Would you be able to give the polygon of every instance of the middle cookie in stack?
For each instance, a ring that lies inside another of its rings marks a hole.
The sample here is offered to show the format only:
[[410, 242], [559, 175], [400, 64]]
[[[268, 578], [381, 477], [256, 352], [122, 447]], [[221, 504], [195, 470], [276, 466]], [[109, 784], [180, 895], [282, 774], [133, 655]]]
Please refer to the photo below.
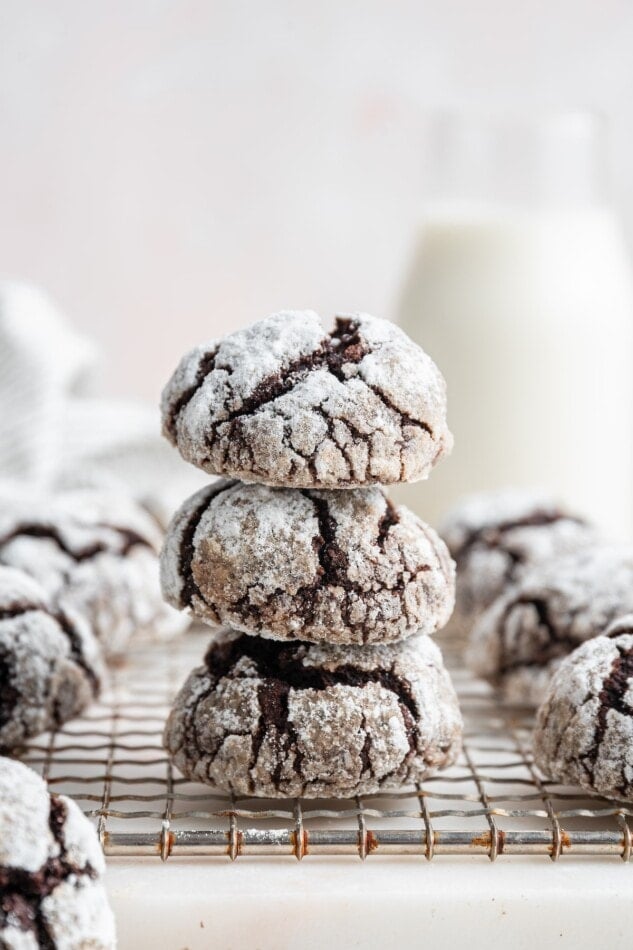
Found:
[[162, 559], [163, 590], [168, 602], [179, 609], [188, 608], [200, 619], [266, 637], [346, 644], [381, 643], [402, 640], [414, 633], [434, 633], [448, 622], [454, 604], [454, 567], [443, 542], [408, 509], [393, 504], [379, 487], [341, 491], [283, 489], [223, 480], [205, 488], [186, 501], [172, 522]]
[[393, 505], [375, 481], [408, 481], [424, 476], [450, 446], [443, 379], [430, 359], [392, 324], [364, 316], [340, 320], [332, 334], [324, 334], [314, 314], [284, 313], [185, 357], [164, 394], [165, 432], [189, 460], [219, 474], [239, 476], [257, 484], [221, 480], [186, 501], [171, 524], [162, 557], [162, 588], [167, 602], [212, 625], [233, 627], [212, 641], [203, 666], [193, 671], [180, 693], [166, 727], [165, 745], [183, 774], [227, 791], [256, 795], [350, 796], [413, 782], [454, 761], [460, 747], [461, 723], [456, 697], [438, 650], [427, 637], [446, 624], [454, 604], [454, 564], [438, 535], [404, 507]]

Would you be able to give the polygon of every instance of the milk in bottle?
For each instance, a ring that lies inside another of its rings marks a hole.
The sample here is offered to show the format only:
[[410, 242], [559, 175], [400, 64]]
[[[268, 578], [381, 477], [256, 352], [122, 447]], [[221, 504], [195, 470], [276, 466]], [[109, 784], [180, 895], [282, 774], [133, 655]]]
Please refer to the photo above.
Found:
[[[465, 150], [452, 167], [454, 193], [430, 205], [422, 223], [398, 313], [401, 325], [438, 363], [447, 381], [450, 425], [456, 439], [452, 456], [439, 466], [430, 481], [397, 489], [396, 495], [432, 522], [465, 493], [513, 485], [545, 488], [594, 518], [612, 534], [623, 538], [633, 534], [633, 289], [627, 253], [615, 214], [606, 199], [599, 156], [600, 120], [587, 114], [527, 121], [490, 120], [473, 131], [459, 127], [451, 145]], [[466, 176], [458, 170], [471, 157]]]

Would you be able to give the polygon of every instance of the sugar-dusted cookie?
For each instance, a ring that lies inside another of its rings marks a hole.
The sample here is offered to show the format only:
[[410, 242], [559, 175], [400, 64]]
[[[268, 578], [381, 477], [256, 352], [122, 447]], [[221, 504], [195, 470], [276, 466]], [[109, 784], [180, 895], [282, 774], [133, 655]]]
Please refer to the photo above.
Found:
[[203, 665], [192, 672], [177, 698], [165, 729], [165, 748], [185, 776], [238, 794], [264, 796], [346, 797], [410, 784], [453, 762], [460, 750], [462, 725], [456, 696], [437, 647], [429, 637], [414, 638], [398, 645], [346, 647], [296, 642], [283, 643], [224, 630], [212, 641]]
[[85, 617], [109, 657], [123, 653], [132, 635], [139, 630], [148, 630], [160, 637], [168, 637], [183, 629], [186, 619], [163, 602], [160, 590], [158, 556], [163, 533], [149, 514], [127, 497], [119, 493], [86, 489], [62, 492], [46, 498], [0, 492], [0, 564], [17, 567], [37, 579], [60, 608]]
[[114, 920], [101, 879], [105, 869], [104, 859], [95, 831], [74, 802], [63, 796], [49, 795], [45, 784], [37, 774], [22, 764], [7, 758], [0, 758], [0, 946], [9, 950], [36, 950], [40, 948], [114, 950], [116, 943]]
[[433, 361], [394, 324], [363, 314], [337, 318], [334, 330], [326, 333], [315, 312], [280, 312], [222, 340], [199, 346], [184, 357], [162, 394], [163, 432], [187, 460], [210, 473], [282, 487], [333, 489], [414, 481], [427, 477], [434, 464], [452, 448], [452, 437], [447, 427], [445, 382]]
[[534, 739], [534, 753], [537, 764], [548, 777], [559, 783], [578, 785], [589, 791], [611, 798], [633, 801], [633, 616], [629, 615], [614, 622], [599, 636], [582, 645], [563, 661], [552, 679], [544, 702], [539, 710]]
[[608, 623], [625, 613], [633, 612], [633, 547], [603, 544], [585, 548], [535, 565], [528, 571], [482, 615], [473, 629], [467, 652], [467, 662], [476, 673], [501, 688], [508, 699], [538, 705], [542, 699], [551, 675], [565, 657], [580, 644], [602, 633]]
[[82, 711], [98, 694], [103, 673], [100, 647], [83, 617], [52, 606], [46, 593], [34, 579], [17, 570], [0, 566], [0, 751], [18, 747], [27, 739], [59, 726]]
[[466, 634], [483, 611], [518, 578], [525, 568], [558, 554], [563, 554], [595, 541], [596, 530], [580, 517], [567, 511], [552, 499], [538, 493], [521, 490], [503, 490], [482, 493], [468, 497], [453, 509], [439, 529], [457, 566], [456, 608], [450, 623], [450, 632]]
[[408, 509], [392, 504], [379, 487], [344, 492], [284, 489], [221, 480], [203, 489], [184, 503], [170, 527], [160, 563], [164, 595], [175, 608], [189, 608], [198, 619], [277, 639], [359, 643], [395, 641], [418, 633], [433, 633], [447, 622], [454, 603], [454, 568], [443, 541]]

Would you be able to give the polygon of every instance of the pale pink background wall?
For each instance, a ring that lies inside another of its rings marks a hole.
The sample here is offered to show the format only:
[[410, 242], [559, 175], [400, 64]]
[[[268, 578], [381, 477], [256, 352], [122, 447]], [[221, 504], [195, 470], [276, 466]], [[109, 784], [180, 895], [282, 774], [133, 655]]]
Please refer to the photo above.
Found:
[[497, 0], [366, 0], [179, 2], [164, 0], [0, 0], [0, 273], [34, 280], [49, 289], [78, 325], [101, 340], [105, 355], [104, 383], [110, 391], [153, 398], [184, 347], [279, 308], [311, 306], [325, 312], [362, 308], [391, 314], [423, 195], [422, 159], [427, 111], [438, 106], [589, 105], [605, 109], [614, 121], [616, 196], [630, 235], [633, 229], [633, 5], [625, 0], [533, 0], [528, 4]]

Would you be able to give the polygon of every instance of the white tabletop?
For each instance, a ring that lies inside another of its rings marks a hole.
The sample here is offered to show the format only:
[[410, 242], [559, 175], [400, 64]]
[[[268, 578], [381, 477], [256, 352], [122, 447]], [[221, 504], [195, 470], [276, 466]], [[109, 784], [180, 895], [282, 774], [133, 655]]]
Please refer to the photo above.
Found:
[[449, 948], [465, 946], [470, 950], [527, 950], [557, 948], [630, 948], [633, 931], [633, 870], [617, 858], [562, 858], [555, 863], [546, 858], [499, 858], [494, 864], [480, 856], [471, 858], [437, 858], [430, 864], [422, 858], [370, 858], [363, 863], [353, 858], [307, 858], [300, 863], [293, 859], [186, 860], [172, 858], [164, 865], [157, 859], [110, 859], [107, 886], [117, 918], [120, 950], [159, 947], [163, 950], [287, 950], [337, 950], [341, 948]]

